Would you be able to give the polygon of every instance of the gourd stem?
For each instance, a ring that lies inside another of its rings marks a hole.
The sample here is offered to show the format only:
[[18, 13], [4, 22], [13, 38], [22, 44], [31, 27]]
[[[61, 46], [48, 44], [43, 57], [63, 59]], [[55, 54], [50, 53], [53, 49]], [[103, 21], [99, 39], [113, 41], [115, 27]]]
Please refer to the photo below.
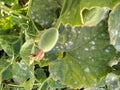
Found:
[[57, 21], [56, 25], [55, 26], [56, 30], [59, 30], [60, 24], [61, 24], [60, 17]]

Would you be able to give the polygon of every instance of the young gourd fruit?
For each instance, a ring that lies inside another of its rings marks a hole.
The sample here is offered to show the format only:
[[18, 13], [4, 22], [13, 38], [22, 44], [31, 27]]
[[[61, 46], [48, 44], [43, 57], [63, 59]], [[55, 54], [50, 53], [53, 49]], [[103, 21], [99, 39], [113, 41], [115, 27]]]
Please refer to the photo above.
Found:
[[54, 47], [58, 39], [59, 34], [57, 29], [55, 28], [51, 28], [47, 30], [46, 29], [45, 34], [44, 32], [40, 38], [39, 47], [39, 49], [45, 51], [43, 52], [48, 52], [49, 51]]
[[28, 56], [32, 61], [29, 63], [33, 63], [33, 60], [40, 60], [44, 57], [44, 53], [49, 51], [54, 47], [57, 42], [59, 34], [57, 29], [55, 28], [51, 28], [47, 30], [46, 29], [45, 34], [44, 32], [40, 38], [40, 41], [38, 45], [39, 45], [39, 49], [41, 49], [39, 51], [33, 54], [31, 54]]

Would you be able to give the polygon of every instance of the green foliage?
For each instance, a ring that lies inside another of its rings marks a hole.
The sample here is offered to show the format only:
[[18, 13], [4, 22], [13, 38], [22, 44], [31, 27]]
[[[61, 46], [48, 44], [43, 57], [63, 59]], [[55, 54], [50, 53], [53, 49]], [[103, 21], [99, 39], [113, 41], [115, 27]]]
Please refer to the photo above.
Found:
[[[64, 32], [65, 38], [64, 38], [66, 41], [60, 45], [57, 45], [56, 48], [61, 50], [65, 50], [63, 51], [67, 53], [66, 54], [63, 58], [58, 59], [57, 61], [53, 62], [50, 65], [50, 69], [51, 75], [56, 81], [57, 79], [60, 81], [67, 84], [68, 85], [75, 88], [83, 87], [87, 87], [95, 85], [100, 79], [100, 78], [104, 76], [109, 72], [111, 71], [110, 69], [112, 68], [108, 67], [107, 63], [111, 60], [116, 56], [116, 52], [114, 48], [109, 43], [109, 38], [107, 30], [107, 24], [104, 22], [102, 22], [95, 27], [82, 27], [84, 28], [78, 27], [73, 27], [75, 28], [67, 27], [64, 31], [63, 27], [61, 31]], [[58, 40], [62, 42], [64, 40]], [[70, 39], [72, 34], [72, 39]], [[65, 34], [66, 32], [66, 36]], [[102, 69], [102, 73], [101, 71]], [[54, 68], [55, 67], [57, 68]], [[60, 73], [57, 73], [58, 72]]]
[[15, 24], [12, 20], [11, 22], [11, 17], [4, 17], [6, 18], [1, 18], [0, 21], [0, 29], [3, 30], [11, 29]]
[[[84, 90], [119, 90], [120, 88], [120, 37], [119, 33], [120, 27], [119, 28], [120, 14], [119, 15], [120, 7], [120, 0], [0, 0], [0, 89], [3, 90], [62, 90], [60, 89], [69, 90], [80, 89], [84, 88]], [[43, 55], [39, 51], [43, 50], [45, 53], [44, 57], [40, 61], [39, 58]], [[39, 60], [31, 60], [30, 55], [32, 55], [32, 58], [36, 58]]]

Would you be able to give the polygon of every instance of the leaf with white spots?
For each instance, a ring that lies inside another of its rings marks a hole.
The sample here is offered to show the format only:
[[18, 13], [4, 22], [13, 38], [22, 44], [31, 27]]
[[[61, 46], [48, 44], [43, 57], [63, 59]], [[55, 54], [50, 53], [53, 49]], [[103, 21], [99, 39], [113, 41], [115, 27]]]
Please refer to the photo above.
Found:
[[[83, 10], [87, 8], [88, 9], [99, 7], [103, 7], [101, 8], [105, 7], [111, 9], [118, 3], [120, 2], [120, 0], [91, 0], [93, 1], [89, 0], [75, 0], [77, 1], [73, 0], [64, 0], [63, 7], [61, 12], [60, 19], [63, 24], [69, 24], [73, 26], [78, 26], [82, 24], [83, 24], [84, 19], [82, 15]], [[93, 14], [91, 18], [88, 17], [92, 14], [89, 14], [86, 16], [91, 20], [89, 21], [90, 20], [86, 20], [90, 22], [88, 23], [87, 21], [87, 23], [93, 25], [91, 24], [95, 24], [93, 23], [94, 21], [96, 25], [98, 22], [97, 20], [101, 20], [104, 15], [106, 16], [106, 9], [105, 11], [101, 9], [102, 10], [94, 11], [91, 13]], [[92, 19], [93, 17], [94, 19], [94, 20]], [[98, 17], [97, 19], [95, 18]], [[94, 14], [92, 13], [94, 12]]]
[[106, 84], [108, 88], [108, 90], [120, 90], [120, 80], [119, 76], [113, 73], [109, 73], [106, 78]]
[[120, 20], [120, 17], [119, 19], [120, 15], [120, 4], [118, 5], [114, 8], [110, 14], [109, 21], [109, 27], [110, 39], [110, 43], [115, 47], [117, 51], [120, 51], [120, 22], [119, 24]]
[[54, 22], [56, 18], [56, 16], [55, 12], [59, 6], [57, 3], [57, 1], [53, 0], [32, 0], [32, 4], [30, 10], [30, 14], [33, 20], [37, 23], [43, 27], [50, 27]]
[[73, 27], [67, 26], [66, 28], [62, 26], [61, 27], [59, 31], [60, 35], [58, 42], [56, 46], [53, 50], [53, 51], [55, 50], [59, 52], [63, 52], [66, 54], [62, 55], [64, 56], [50, 63], [50, 71], [52, 78], [53, 78], [58, 81], [59, 81], [68, 86], [74, 88], [89, 87], [94, 86], [99, 82], [101, 78], [111, 71], [111, 69], [108, 64], [109, 61], [113, 59], [116, 55], [116, 52], [113, 46], [109, 44], [109, 35], [107, 31], [107, 24], [106, 22], [102, 22], [97, 25], [98, 26], [92, 27]]
[[16, 84], [20, 84], [24, 82], [28, 79], [29, 79], [32, 74], [32, 71], [30, 70], [33, 70], [29, 67], [31, 66], [29, 66], [23, 61], [19, 62], [14, 63], [12, 67], [13, 79], [14, 80]]

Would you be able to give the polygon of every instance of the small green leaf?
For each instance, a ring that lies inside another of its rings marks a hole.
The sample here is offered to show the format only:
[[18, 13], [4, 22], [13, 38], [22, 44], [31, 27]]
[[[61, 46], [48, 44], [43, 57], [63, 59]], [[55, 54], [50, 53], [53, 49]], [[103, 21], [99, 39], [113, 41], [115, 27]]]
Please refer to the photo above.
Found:
[[97, 25], [98, 26], [92, 27], [73, 27], [67, 26], [66, 28], [62, 27], [61, 28], [59, 31], [60, 31], [60, 37], [58, 41], [59, 41], [55, 48], [52, 50], [57, 50], [61, 52], [65, 52], [65, 54], [62, 58], [58, 58], [58, 59], [50, 63], [50, 72], [53, 79], [60, 81], [66, 85], [67, 85], [70, 87], [75, 88], [88, 87], [95, 86], [100, 80], [103, 77], [109, 72], [111, 71], [111, 69], [108, 65], [108, 62], [113, 59], [116, 55], [116, 52], [113, 46], [109, 44], [109, 35], [107, 31], [107, 24], [106, 22], [102, 22]]
[[35, 76], [38, 81], [42, 83], [46, 78], [47, 78], [45, 73], [43, 69], [37, 68], [35, 71]]
[[11, 64], [5, 59], [2, 59], [1, 57], [0, 62], [0, 84], [2, 81], [3, 78], [4, 80], [3, 76], [4, 72], [9, 68], [7, 67]]
[[109, 21], [109, 29], [110, 39], [110, 43], [115, 47], [117, 51], [120, 51], [120, 26], [119, 21], [120, 23], [120, 18], [117, 17], [120, 17], [120, 12], [119, 14], [120, 8], [120, 4], [118, 5], [113, 9], [111, 13], [110, 14], [109, 19], [108, 23]]
[[4, 70], [2, 74], [2, 78], [3, 82], [5, 80], [10, 80], [12, 77], [12, 69], [10, 65], [5, 71]]
[[30, 39], [26, 41], [22, 46], [20, 50], [20, 55], [23, 60], [28, 64], [30, 63], [30, 60], [28, 56], [32, 53], [33, 53], [35, 49], [34, 48], [34, 43], [32, 39]]
[[[20, 36], [14, 36], [14, 34], [12, 35], [13, 34], [9, 35], [3, 34], [1, 32], [0, 40], [0, 44], [1, 48], [5, 51], [7, 55], [13, 57], [13, 56], [18, 54], [20, 50], [20, 48], [23, 42]], [[8, 32], [3, 32], [6, 33]]]

